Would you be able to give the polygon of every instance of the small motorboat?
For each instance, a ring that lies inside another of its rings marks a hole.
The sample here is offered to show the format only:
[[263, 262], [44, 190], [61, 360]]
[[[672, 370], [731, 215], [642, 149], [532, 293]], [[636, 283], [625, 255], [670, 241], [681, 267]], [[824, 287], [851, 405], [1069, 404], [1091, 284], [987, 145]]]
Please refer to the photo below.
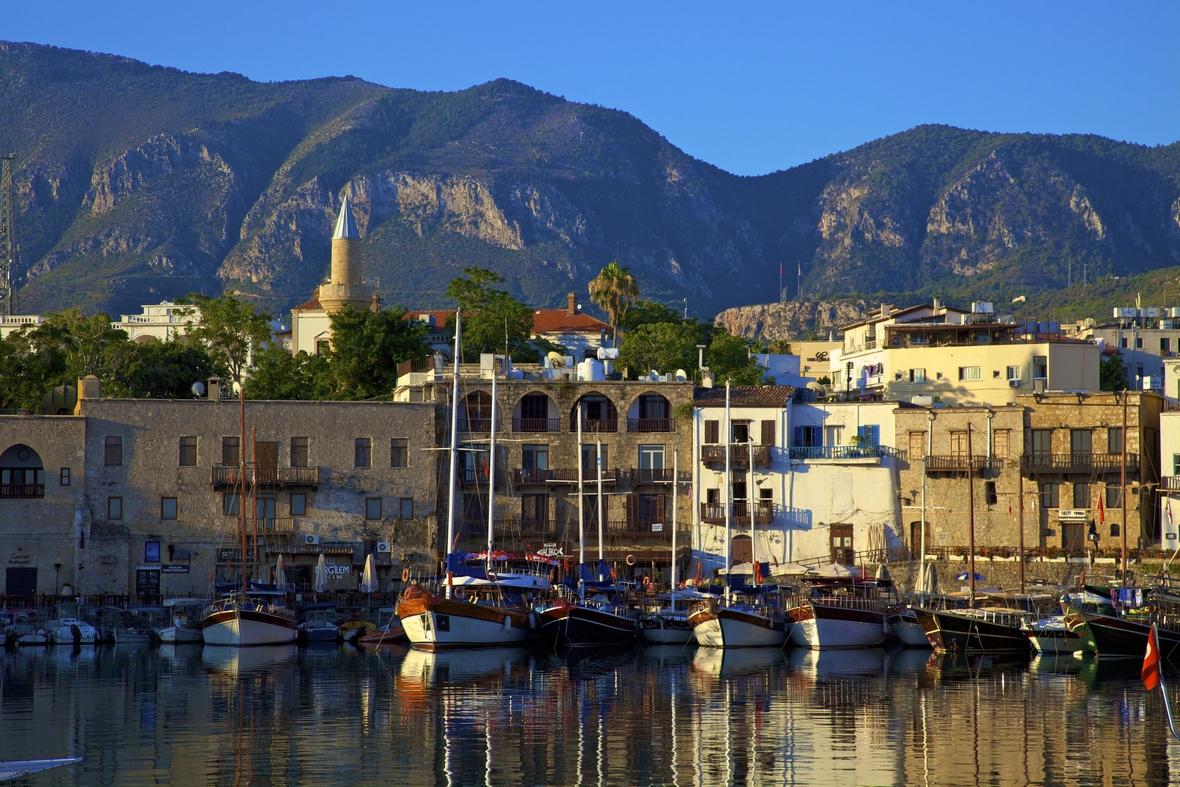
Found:
[[1066, 614], [1033, 618], [1025, 618], [1020, 625], [1020, 629], [1028, 638], [1038, 653], [1051, 655], [1080, 653], [1087, 650], [1086, 640], [1078, 633], [1070, 629], [1066, 621]]
[[172, 613], [168, 625], [154, 630], [162, 643], [169, 644], [195, 644], [204, 643], [200, 627], [201, 612], [209, 605], [209, 600], [200, 598], [178, 598], [164, 600], [164, 608]]
[[406, 641], [405, 631], [399, 619], [395, 616], [393, 620], [371, 632], [364, 634], [358, 639], [356, 644], [363, 646], [377, 646], [394, 643], [398, 643]]
[[305, 619], [297, 625], [299, 639], [309, 643], [322, 642], [338, 642], [341, 637], [341, 627], [334, 622], [335, 606], [331, 604], [309, 604], [300, 609]]
[[34, 613], [24, 612], [17, 612], [7, 627], [7, 637], [10, 647], [26, 646], [48, 645], [48, 633], [44, 625], [44, 617]]
[[47, 622], [45, 627], [48, 633], [50, 644], [73, 645], [94, 645], [98, 638], [98, 633], [95, 627], [80, 619], [77, 604], [59, 604], [55, 616]]

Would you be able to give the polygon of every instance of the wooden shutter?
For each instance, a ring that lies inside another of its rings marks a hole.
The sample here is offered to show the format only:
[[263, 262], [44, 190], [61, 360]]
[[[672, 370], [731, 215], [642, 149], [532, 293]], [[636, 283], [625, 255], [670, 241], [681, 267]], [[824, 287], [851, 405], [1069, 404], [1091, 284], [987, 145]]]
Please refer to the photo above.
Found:
[[629, 528], [634, 528], [638, 526], [639, 512], [639, 505], [638, 496], [634, 494], [629, 494], [625, 496], [626, 508], [627, 524]]
[[656, 496], [655, 504], [656, 514], [653, 521], [661, 523], [665, 523], [665, 495], [661, 494]]
[[775, 440], [776, 422], [773, 420], [761, 420], [761, 446], [775, 446]]
[[927, 438], [925, 432], [909, 432], [909, 461], [914, 462], [920, 460], [925, 456], [925, 452]]
[[705, 420], [705, 443], [710, 444], [714, 444], [718, 443], [719, 431], [719, 422], [715, 420]]

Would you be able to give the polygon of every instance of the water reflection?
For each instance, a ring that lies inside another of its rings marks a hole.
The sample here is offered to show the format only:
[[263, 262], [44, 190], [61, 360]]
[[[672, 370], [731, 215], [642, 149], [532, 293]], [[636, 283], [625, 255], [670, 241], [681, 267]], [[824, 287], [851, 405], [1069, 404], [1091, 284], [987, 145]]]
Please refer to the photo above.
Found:
[[521, 648], [430, 654], [397, 647], [383, 650], [267, 648], [239, 649], [172, 646], [165, 648], [37, 649], [4, 654], [0, 699], [0, 759], [83, 756], [74, 773], [45, 773], [37, 784], [391, 785], [876, 784], [1168, 784], [1180, 751], [1166, 740], [1158, 696], [1145, 693], [1137, 678], [1137, 663], [1063, 656], [1024, 661], [936, 656], [927, 651], [698, 650], [669, 647], [599, 653], [542, 653]]

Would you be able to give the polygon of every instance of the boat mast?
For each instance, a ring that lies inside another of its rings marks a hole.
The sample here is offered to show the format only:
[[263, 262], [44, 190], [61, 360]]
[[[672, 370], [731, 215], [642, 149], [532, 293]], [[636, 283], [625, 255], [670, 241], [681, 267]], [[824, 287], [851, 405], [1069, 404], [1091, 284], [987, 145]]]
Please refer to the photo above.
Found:
[[254, 460], [251, 479], [251, 494], [253, 510], [253, 552], [256, 582], [260, 582], [260, 572], [258, 548], [258, 521], [257, 472], [258, 474], [256, 428], [251, 426], [251, 456]]
[[[456, 319], [454, 365], [449, 462], [449, 481], [447, 527], [446, 543], [444, 549], [444, 573], [449, 571], [449, 556], [453, 548], [457, 465], [457, 440], [460, 351], [460, 311], [456, 309]], [[452, 595], [452, 582], [445, 582], [445, 597], [449, 599]]]
[[1127, 436], [1128, 416], [1127, 411], [1129, 391], [1123, 390], [1123, 412], [1120, 496], [1122, 515], [1121, 542], [1121, 559], [1122, 587], [1127, 588], [1127, 569], [1128, 565], [1127, 552], [1127, 529], [1126, 469], [1127, 463]]
[[246, 458], [244, 388], [239, 379], [240, 419], [239, 459], [239, 470], [240, 488], [238, 500], [239, 516], [239, 526], [241, 546], [241, 563], [242, 603], [245, 604], [248, 582], [246, 563], [247, 551], [245, 506], [246, 502], [246, 489], [245, 474]]
[[1019, 501], [1018, 522], [1019, 532], [1018, 537], [1019, 559], [1019, 570], [1020, 592], [1023, 596], [1026, 588], [1025, 577], [1024, 534], [1024, 510], [1023, 487], [1023, 456], [1018, 464], [1018, 495]]
[[754, 492], [754, 458], [752, 434], [748, 427], [747, 435], [749, 458], [749, 467], [747, 477], [747, 504], [750, 510], [751, 538], [751, 547], [752, 579], [754, 576], [753, 569], [757, 566], [756, 541], [755, 505]]
[[934, 419], [934, 412], [927, 410], [928, 424], [927, 444], [922, 459], [921, 519], [921, 533], [919, 577], [918, 584], [919, 592], [924, 594], [928, 592], [927, 583], [926, 554], [925, 548], [927, 523], [926, 518], [926, 501], [928, 456], [932, 451], [932, 431]]
[[577, 414], [578, 468], [578, 483], [579, 545], [578, 580], [577, 585], [580, 599], [584, 600], [585, 592], [582, 575], [585, 558], [584, 539], [584, 493], [582, 433], [582, 422], [583, 404], [579, 401]]
[[970, 421], [967, 425], [967, 464], [968, 496], [969, 530], [968, 560], [969, 604], [974, 605], [975, 587], [975, 551], [973, 479], [972, 431]]
[[678, 488], [678, 448], [674, 448], [673, 463], [672, 508], [672, 543], [671, 578], [671, 610], [675, 611], [677, 580], [677, 546], [676, 542], [677, 520]]
[[494, 539], [494, 529], [493, 525], [495, 505], [494, 501], [495, 461], [495, 442], [496, 388], [496, 373], [493, 365], [491, 399], [491, 421], [489, 433], [490, 437], [489, 454], [489, 492], [486, 571], [491, 572], [492, 568], [492, 558]]
[[725, 474], [725, 568], [726, 572], [725, 595], [726, 606], [730, 604], [731, 584], [730, 567], [731, 561], [731, 513], [732, 499], [730, 451], [731, 444], [730, 399], [730, 381], [726, 381], [725, 424], [724, 428]]
[[604, 560], [604, 543], [603, 490], [602, 467], [602, 450], [601, 439], [597, 439], [596, 444], [597, 492], [598, 547], [599, 563], [599, 580], [604, 582], [605, 578], [601, 572], [601, 567]]

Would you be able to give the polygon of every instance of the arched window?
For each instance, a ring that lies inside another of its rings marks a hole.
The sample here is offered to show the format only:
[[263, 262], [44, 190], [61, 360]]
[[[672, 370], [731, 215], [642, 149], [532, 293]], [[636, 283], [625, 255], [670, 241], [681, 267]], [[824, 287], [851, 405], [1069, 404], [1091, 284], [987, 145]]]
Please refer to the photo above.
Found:
[[476, 391], [471, 393], [464, 399], [460, 413], [462, 418], [460, 426], [462, 431], [473, 432], [481, 432], [485, 433], [490, 431], [492, 414], [492, 401], [489, 393], [482, 391]]
[[531, 393], [523, 396], [514, 408], [513, 421], [513, 432], [559, 432], [561, 420], [557, 409], [551, 398], [543, 393]]
[[612, 401], [606, 396], [594, 393], [582, 396], [575, 405], [570, 416], [570, 431], [575, 432], [578, 427], [578, 408], [582, 407], [582, 432], [616, 432], [618, 428], [618, 418], [617, 411]]
[[28, 446], [23, 444], [17, 444], [10, 447], [0, 454], [0, 499], [20, 499], [43, 498], [45, 493], [44, 471], [42, 461], [38, 454]]
[[628, 415], [628, 431], [635, 432], [667, 432], [674, 431], [675, 426], [670, 403], [663, 395], [648, 393], [637, 398], [630, 408]]

